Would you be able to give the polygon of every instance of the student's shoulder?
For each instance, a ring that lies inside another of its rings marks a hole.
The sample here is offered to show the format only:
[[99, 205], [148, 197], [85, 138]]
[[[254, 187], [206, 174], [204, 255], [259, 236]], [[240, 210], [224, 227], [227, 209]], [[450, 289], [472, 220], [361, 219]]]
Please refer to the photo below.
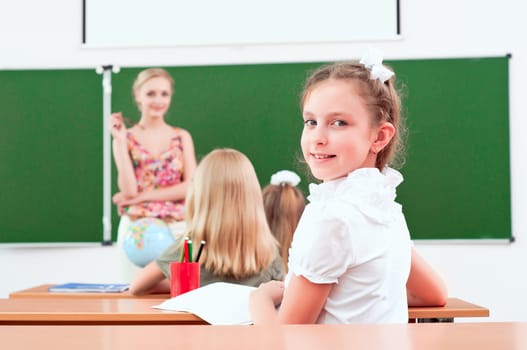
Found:
[[285, 276], [285, 269], [284, 262], [282, 258], [278, 253], [271, 265], [270, 268], [271, 279], [274, 280], [283, 280]]
[[305, 221], [309, 225], [317, 225], [322, 224], [324, 225], [330, 222], [336, 223], [346, 221], [349, 216], [355, 211], [355, 208], [347, 203], [336, 200], [329, 200], [322, 203], [309, 203], [305, 208], [301, 217], [301, 220]]
[[247, 285], [258, 287], [262, 283], [268, 282], [272, 280], [283, 280], [285, 276], [285, 267], [282, 259], [278, 254], [277, 257], [273, 260], [269, 266], [259, 272], [247, 277], [241, 281], [237, 281], [242, 284]]
[[302, 241], [301, 246], [317, 246], [322, 243], [337, 240], [348, 239], [348, 234], [350, 231], [350, 227], [354, 226], [355, 221], [352, 217], [357, 216], [352, 208], [344, 208], [348, 210], [342, 210], [342, 208], [317, 208], [315, 205], [305, 209], [298, 224], [293, 240]]
[[163, 251], [161, 253], [157, 258], [156, 261], [161, 262], [165, 262], [179, 261], [179, 259], [181, 255], [181, 249], [180, 245], [176, 242], [174, 242], [168, 247]]

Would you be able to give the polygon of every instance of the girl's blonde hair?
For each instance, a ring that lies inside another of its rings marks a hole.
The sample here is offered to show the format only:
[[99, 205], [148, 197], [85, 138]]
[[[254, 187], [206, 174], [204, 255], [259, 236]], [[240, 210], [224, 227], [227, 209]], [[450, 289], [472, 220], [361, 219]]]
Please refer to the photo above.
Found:
[[240, 152], [232, 149], [218, 149], [211, 152], [201, 160], [196, 170], [186, 198], [187, 231], [190, 238], [197, 243], [204, 239], [206, 244], [200, 259], [201, 264], [215, 275], [240, 279], [259, 272], [268, 267], [278, 255], [277, 243], [272, 234], [267, 223], [263, 206], [262, 192], [254, 169], [248, 158]]
[[289, 249], [292, 241], [293, 235], [303, 211], [305, 207], [305, 199], [303, 193], [298, 188], [287, 183], [283, 183], [279, 185], [268, 184], [263, 190], [264, 207], [268, 223], [272, 232], [280, 244], [280, 253], [287, 271]]
[[317, 84], [327, 80], [344, 80], [354, 83], [365, 102], [372, 118], [372, 125], [375, 126], [379, 125], [383, 122], [389, 122], [394, 126], [395, 132], [391, 141], [377, 154], [376, 167], [381, 170], [388, 165], [400, 167], [404, 164], [404, 139], [406, 135], [406, 129], [401, 113], [401, 101], [395, 86], [395, 74], [384, 83], [378, 79], [371, 79], [371, 71], [362, 64], [353, 62], [341, 62], [327, 65], [320, 67], [311, 74], [306, 81], [301, 98], [301, 107], [302, 109], [306, 99]]

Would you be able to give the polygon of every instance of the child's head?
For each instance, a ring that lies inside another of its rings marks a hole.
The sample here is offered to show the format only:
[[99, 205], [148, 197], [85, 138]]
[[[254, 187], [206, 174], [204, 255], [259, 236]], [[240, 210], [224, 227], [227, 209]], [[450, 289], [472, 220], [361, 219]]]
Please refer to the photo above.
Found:
[[186, 198], [187, 216], [187, 228], [190, 238], [197, 242], [203, 240], [207, 242], [200, 262], [208, 269], [217, 275], [241, 278], [260, 271], [271, 263], [277, 254], [277, 243], [271, 233], [265, 217], [261, 189], [254, 169], [249, 159], [241, 152], [231, 149], [218, 149], [211, 152], [203, 158], [196, 169]]
[[[396, 76], [378, 78], [376, 70], [373, 74], [372, 70], [381, 68], [391, 73], [385, 66], [379, 65], [373, 68], [357, 62], [343, 62], [323, 66], [312, 73], [305, 84], [301, 99], [301, 106], [304, 115], [305, 125], [302, 140], [304, 155], [312, 171], [318, 164], [310, 163], [309, 156], [316, 157], [315, 162], [322, 163], [326, 161], [345, 161], [348, 165], [348, 169], [341, 168], [349, 172], [361, 167], [374, 166], [381, 170], [393, 161], [402, 149], [401, 139], [405, 132], [400, 110], [401, 106], [400, 99], [394, 85]], [[356, 141], [351, 143], [340, 143], [340, 148], [333, 153], [332, 146], [341, 141], [352, 138]], [[350, 159], [339, 158], [341, 149], [346, 148]], [[363, 116], [367, 117], [367, 123], [359, 124], [364, 121], [359, 119]], [[334, 175], [346, 176], [337, 172], [333, 172]], [[325, 129], [319, 128], [327, 125]], [[334, 142], [331, 146], [328, 142]], [[323, 149], [327, 145], [329, 149]], [[352, 165], [352, 161], [357, 163]]]
[[280, 248], [281, 256], [284, 262], [284, 266], [287, 266], [289, 248], [291, 244], [294, 232], [305, 206], [305, 199], [301, 190], [296, 187], [300, 181], [299, 175], [286, 170], [275, 173], [271, 178], [271, 183], [264, 187], [263, 192], [263, 198], [265, 211], [268, 223], [272, 232], [280, 244]]
[[145, 90], [155, 89], [153, 88], [160, 89], [164, 97], [168, 98], [168, 105], [170, 102], [170, 97], [172, 96], [174, 89], [174, 81], [170, 74], [165, 70], [161, 68], [149, 68], [140, 72], [133, 83], [132, 91], [137, 105], [140, 110], [142, 110], [142, 104], [143, 100], [148, 98], [147, 94], [151, 91], [144, 91], [146, 83], [152, 84], [155, 80], [159, 83]]

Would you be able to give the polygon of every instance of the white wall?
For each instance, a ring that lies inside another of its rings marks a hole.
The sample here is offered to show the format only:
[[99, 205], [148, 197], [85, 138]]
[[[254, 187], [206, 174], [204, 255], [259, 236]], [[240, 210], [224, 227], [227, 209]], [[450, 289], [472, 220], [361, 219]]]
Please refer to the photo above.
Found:
[[[527, 148], [527, 139], [521, 134], [527, 127], [521, 103], [525, 89], [524, 84], [527, 79], [527, 50], [523, 33], [527, 32], [526, 24], [521, 16], [525, 11], [525, 5], [515, 0], [504, 0], [499, 3], [487, 0], [450, 0], [436, 1], [403, 0], [401, 5], [402, 35], [401, 40], [372, 43], [384, 51], [388, 59], [493, 56], [513, 53], [510, 65], [510, 121], [513, 233], [516, 238], [516, 243], [497, 245], [475, 244], [419, 244], [417, 248], [444, 276], [449, 286], [450, 294], [488, 307], [491, 311], [490, 318], [477, 321], [527, 321], [527, 279], [524, 272], [527, 263], [527, 191], [527, 162], [520, 150]], [[86, 68], [109, 63], [124, 66], [187, 65], [206, 64], [317, 61], [326, 61], [358, 57], [371, 42], [301, 45], [260, 45], [252, 47], [203, 47], [128, 49], [87, 49], [81, 47], [81, 1], [61, 0], [19, 0], [0, 2], [0, 69], [43, 68]], [[0, 247], [0, 297], [7, 297], [10, 292], [44, 283], [55, 283], [75, 280], [119, 282], [125, 279], [119, 263], [119, 253], [115, 247]], [[373, 21], [376, 14], [363, 14]], [[503, 171], [495, 168], [489, 163], [489, 171]], [[478, 137], [468, 130], [467, 137]], [[469, 116], [476, 124], [478, 116]]]

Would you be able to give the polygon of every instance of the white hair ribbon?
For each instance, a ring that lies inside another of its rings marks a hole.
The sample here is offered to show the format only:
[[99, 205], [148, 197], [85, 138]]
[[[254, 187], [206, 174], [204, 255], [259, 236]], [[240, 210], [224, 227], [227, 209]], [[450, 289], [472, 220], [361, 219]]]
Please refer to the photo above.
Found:
[[295, 173], [291, 171], [287, 170], [281, 170], [272, 175], [270, 183], [273, 185], [280, 185], [284, 183], [289, 184], [292, 186], [297, 186], [300, 182], [301, 180], [299, 176]]
[[392, 77], [394, 73], [382, 64], [383, 55], [381, 51], [377, 49], [373, 48], [369, 48], [367, 52], [360, 61], [366, 68], [370, 70], [370, 79], [377, 79], [384, 83]]

